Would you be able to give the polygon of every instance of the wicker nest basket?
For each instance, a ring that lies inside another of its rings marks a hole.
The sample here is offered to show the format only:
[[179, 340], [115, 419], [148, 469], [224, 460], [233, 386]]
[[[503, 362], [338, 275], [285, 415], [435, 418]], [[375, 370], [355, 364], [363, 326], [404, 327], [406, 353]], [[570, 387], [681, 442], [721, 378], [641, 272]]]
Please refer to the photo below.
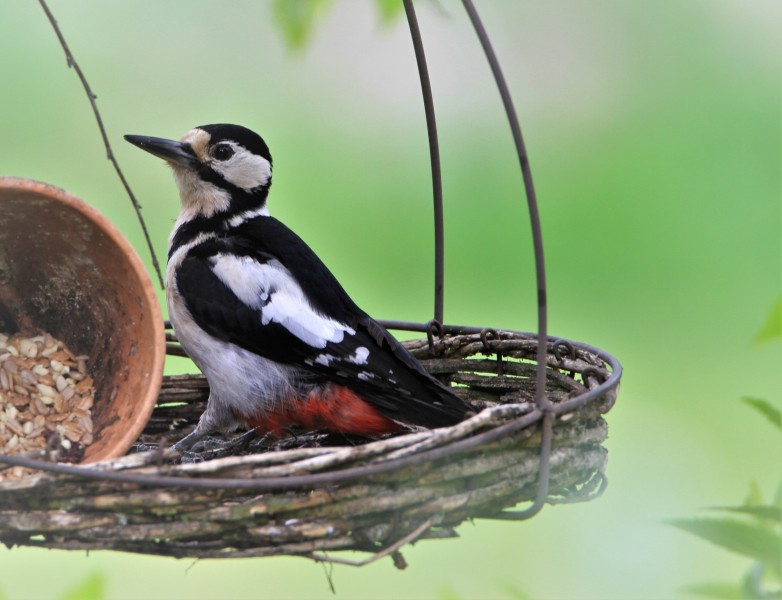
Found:
[[549, 341], [545, 409], [535, 404], [536, 337], [528, 334], [488, 331], [405, 343], [435, 376], [449, 382], [475, 407], [476, 415], [455, 427], [422, 431], [361, 443], [311, 434], [278, 441], [259, 451], [184, 463], [167, 446], [194, 425], [205, 404], [209, 388], [201, 376], [166, 377], [154, 414], [135, 449], [147, 451], [84, 467], [51, 464], [47, 472], [0, 484], [0, 540], [6, 544], [66, 549], [106, 549], [181, 557], [220, 557], [298, 555], [320, 560], [343, 560], [323, 555], [324, 551], [363, 550], [377, 557], [392, 555], [401, 567], [400, 546], [420, 538], [453, 537], [458, 523], [477, 517], [522, 519], [528, 514], [502, 510], [542, 495], [541, 503], [583, 500], [602, 492], [607, 453], [601, 445], [608, 433], [603, 414], [614, 405], [621, 369], [612, 357], [596, 349], [567, 341]]

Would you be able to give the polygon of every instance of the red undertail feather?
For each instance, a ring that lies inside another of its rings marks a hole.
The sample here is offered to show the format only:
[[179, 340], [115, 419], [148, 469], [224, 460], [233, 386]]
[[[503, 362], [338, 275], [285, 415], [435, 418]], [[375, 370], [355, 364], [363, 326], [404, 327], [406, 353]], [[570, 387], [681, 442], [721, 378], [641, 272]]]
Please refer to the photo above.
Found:
[[255, 416], [247, 419], [248, 424], [263, 433], [270, 432], [278, 437], [282, 437], [288, 427], [296, 426], [309, 430], [322, 430], [360, 436], [376, 436], [389, 433], [395, 433], [404, 429], [399, 424], [385, 416], [355, 393], [345, 387], [333, 384], [329, 384], [324, 388], [309, 393], [304, 399], [287, 401], [285, 410]]

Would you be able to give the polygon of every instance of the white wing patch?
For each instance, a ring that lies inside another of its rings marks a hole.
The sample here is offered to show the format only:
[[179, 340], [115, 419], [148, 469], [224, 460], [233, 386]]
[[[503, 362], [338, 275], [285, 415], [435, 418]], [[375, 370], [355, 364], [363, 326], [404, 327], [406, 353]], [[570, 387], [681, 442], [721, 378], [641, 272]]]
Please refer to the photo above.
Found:
[[[301, 288], [286, 268], [275, 259], [266, 263], [259, 263], [251, 257], [239, 256], [221, 253], [211, 259], [213, 272], [243, 303], [252, 308], [259, 309], [259, 317], [262, 324], [266, 325], [273, 321], [283, 326], [293, 335], [314, 348], [324, 348], [327, 343], [341, 343], [346, 333], [353, 336], [356, 332], [351, 327], [323, 315], [312, 307]], [[356, 360], [363, 359], [358, 353], [361, 348], [356, 350]], [[364, 361], [369, 354], [365, 348]]]
[[333, 354], [325, 353], [320, 354], [315, 357], [314, 361], [310, 360], [304, 361], [308, 364], [319, 364], [328, 367], [335, 361], [342, 361], [358, 365], [362, 365], [367, 363], [367, 359], [369, 355], [369, 350], [365, 347], [362, 346], [357, 348], [351, 355], [344, 357], [334, 356]]
[[[314, 364], [319, 364], [328, 367], [332, 361], [336, 359], [336, 357], [332, 355], [328, 354], [320, 354], [314, 359]], [[312, 365], [312, 361], [304, 361], [308, 362]]]
[[347, 360], [352, 363], [359, 365], [367, 364], [367, 360], [369, 355], [369, 351], [368, 348], [362, 346], [357, 348], [353, 354], [349, 356]]

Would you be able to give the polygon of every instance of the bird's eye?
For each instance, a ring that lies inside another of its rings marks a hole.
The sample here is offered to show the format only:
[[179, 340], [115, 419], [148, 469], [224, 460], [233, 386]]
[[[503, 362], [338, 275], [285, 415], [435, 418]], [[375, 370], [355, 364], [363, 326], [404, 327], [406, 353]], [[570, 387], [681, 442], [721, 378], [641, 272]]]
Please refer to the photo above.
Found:
[[234, 149], [230, 145], [226, 144], [219, 144], [214, 147], [212, 153], [213, 157], [218, 160], [223, 161], [227, 160], [234, 155]]

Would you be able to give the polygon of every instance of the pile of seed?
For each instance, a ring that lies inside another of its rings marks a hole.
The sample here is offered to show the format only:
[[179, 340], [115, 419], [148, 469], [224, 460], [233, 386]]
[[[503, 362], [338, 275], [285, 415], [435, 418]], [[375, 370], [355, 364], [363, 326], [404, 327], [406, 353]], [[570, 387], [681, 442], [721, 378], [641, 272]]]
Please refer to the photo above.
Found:
[[[76, 462], [83, 456], [84, 448], [93, 441], [93, 423], [91, 411], [94, 397], [94, 382], [87, 373], [86, 356], [74, 356], [63, 343], [46, 333], [29, 337], [19, 335], [11, 336], [0, 333], [0, 452], [10, 454], [49, 455], [61, 460]], [[13, 474], [14, 469], [0, 472], [0, 480]]]

